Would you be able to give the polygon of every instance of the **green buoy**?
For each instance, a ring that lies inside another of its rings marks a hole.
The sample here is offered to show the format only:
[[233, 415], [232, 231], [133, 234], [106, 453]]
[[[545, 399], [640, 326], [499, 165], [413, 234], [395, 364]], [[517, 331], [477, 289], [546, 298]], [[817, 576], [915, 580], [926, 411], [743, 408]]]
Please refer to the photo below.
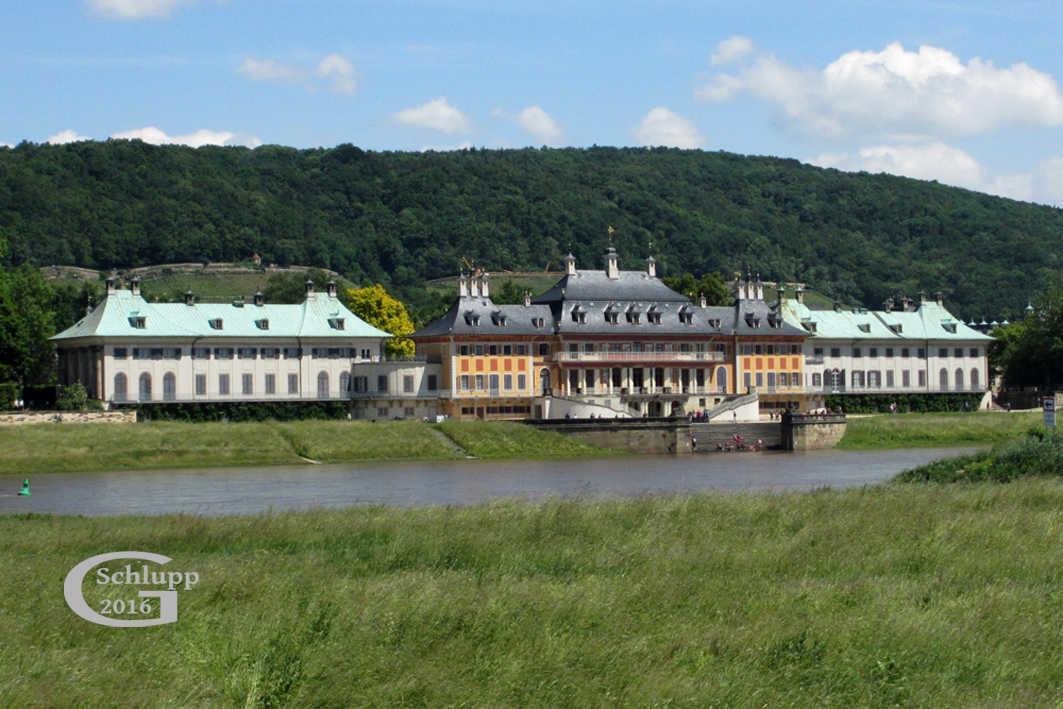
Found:
[[18, 493], [19, 496], [31, 496], [32, 494], [30, 488], [29, 480], [25, 478], [22, 487]]

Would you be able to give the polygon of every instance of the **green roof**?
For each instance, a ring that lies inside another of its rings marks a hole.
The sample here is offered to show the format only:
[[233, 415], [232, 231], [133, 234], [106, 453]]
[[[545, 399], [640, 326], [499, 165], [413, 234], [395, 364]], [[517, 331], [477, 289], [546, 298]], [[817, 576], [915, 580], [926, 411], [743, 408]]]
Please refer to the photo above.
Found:
[[913, 311], [821, 310], [813, 310], [793, 299], [784, 300], [783, 311], [784, 319], [809, 331], [811, 336], [824, 339], [913, 340], [931, 340], [988, 341], [992, 338], [967, 326], [935, 301], [923, 302]]
[[346, 308], [339, 299], [326, 293], [310, 293], [304, 302], [297, 304], [228, 304], [198, 303], [190, 305], [182, 303], [151, 303], [129, 290], [118, 289], [112, 292], [89, 314], [68, 329], [54, 336], [52, 340], [100, 337], [121, 337], [138, 338], [151, 337], [314, 338], [391, 337], [391, 335], [366, 323]]

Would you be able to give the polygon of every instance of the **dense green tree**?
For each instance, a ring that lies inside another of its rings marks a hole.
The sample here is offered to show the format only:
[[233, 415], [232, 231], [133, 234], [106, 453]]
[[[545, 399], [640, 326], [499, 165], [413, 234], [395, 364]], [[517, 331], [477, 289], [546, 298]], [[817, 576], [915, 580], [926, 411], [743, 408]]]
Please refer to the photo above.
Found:
[[667, 277], [663, 279], [664, 283], [672, 289], [696, 301], [702, 294], [706, 297], [707, 305], [730, 305], [734, 300], [734, 294], [722, 277], [718, 273], [712, 272], [697, 278], [688, 272], [681, 276]]
[[55, 333], [54, 315], [51, 310], [52, 292], [39, 270], [28, 265], [10, 269], [0, 269], [0, 382], [14, 382], [22, 386], [48, 384], [55, 379], [54, 349], [47, 339]]
[[306, 298], [306, 285], [307, 281], [314, 283], [316, 290], [323, 290], [334, 277], [319, 269], [311, 269], [304, 273], [284, 273], [271, 275], [267, 282], [263, 294], [267, 302], [274, 303], [302, 303]]
[[990, 362], [993, 369], [1004, 377], [1005, 384], [1010, 387], [1037, 387], [1044, 391], [1054, 391], [1063, 387], [1063, 288], [1055, 288], [1035, 302], [1033, 311], [1020, 321], [995, 329], [992, 334], [996, 339], [990, 349]]
[[453, 275], [464, 258], [495, 271], [557, 269], [564, 254], [573, 250], [583, 268], [600, 267], [609, 224], [617, 228], [613, 240], [626, 268], [639, 268], [652, 251], [663, 275], [758, 270], [765, 279], [802, 281], [840, 301], [873, 305], [899, 292], [946, 290], [948, 305], [961, 315], [1015, 320], [1031, 291], [1044, 290], [1063, 276], [1063, 211], [907, 178], [825, 170], [790, 160], [689, 150], [626, 148], [469, 150], [445, 153], [369, 152], [349, 145], [320, 149], [153, 146], [136, 141], [82, 142], [59, 146], [25, 143], [0, 153], [0, 233], [8, 237], [12, 263], [71, 264], [104, 269], [180, 261], [245, 261], [256, 252], [268, 263], [315, 265], [335, 270], [356, 284], [381, 283], [408, 301], [427, 279]]
[[394, 336], [386, 342], [386, 350], [389, 355], [404, 356], [412, 356], [415, 352], [414, 342], [407, 337], [414, 332], [414, 326], [404, 304], [388, 294], [382, 285], [377, 284], [368, 287], [346, 289], [342, 294], [342, 298], [347, 308], [366, 322]]

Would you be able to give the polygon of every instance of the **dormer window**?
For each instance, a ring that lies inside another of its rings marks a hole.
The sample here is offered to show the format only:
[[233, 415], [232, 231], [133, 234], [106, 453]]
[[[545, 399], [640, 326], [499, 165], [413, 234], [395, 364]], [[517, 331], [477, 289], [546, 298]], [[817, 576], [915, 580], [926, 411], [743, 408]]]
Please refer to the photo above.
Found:
[[942, 326], [945, 331], [954, 334], [957, 332], [957, 325], [954, 323], [943, 323]]
[[335, 318], [329, 318], [328, 321], [330, 328], [337, 330], [345, 330], [345, 319], [343, 318], [333, 317]]
[[889, 325], [889, 329], [896, 334], [900, 334], [903, 330], [903, 326], [898, 323]]
[[507, 316], [500, 311], [495, 311], [497, 312], [493, 312], [491, 316], [493, 324], [497, 326], [503, 327], [507, 326]]
[[713, 318], [708, 320], [708, 324], [711, 328], [720, 329], [722, 321], [718, 318]]
[[577, 305], [572, 308], [571, 313], [571, 317], [572, 321], [581, 324], [586, 324], [586, 311], [579, 305]]
[[858, 329], [862, 332], [866, 333], [870, 333], [870, 323], [858, 323]]
[[817, 333], [817, 323], [813, 321], [807, 321], [802, 323], [805, 330], [811, 333]]
[[219, 330], [223, 329], [223, 320], [220, 318], [215, 318], [208, 321], [208, 325], [215, 330]]
[[464, 314], [464, 318], [467, 325], [474, 326], [479, 326], [480, 315], [472, 311], [468, 311]]
[[750, 314], [745, 317], [745, 321], [748, 327], [753, 328], [760, 328], [761, 319], [751, 314]]
[[635, 324], [640, 324], [641, 312], [637, 305], [631, 305], [626, 312], [626, 319], [628, 323]]
[[132, 327], [138, 329], [146, 329], [146, 316], [129, 316], [129, 322]]
[[647, 315], [647, 319], [649, 323], [654, 324], [661, 324], [661, 313], [657, 306], [658, 305], [651, 305], [648, 311]]
[[693, 311], [687, 306], [685, 305], [680, 308], [678, 315], [681, 323], [689, 325], [693, 324]]
[[544, 318], [538, 317], [540, 318], [533, 318], [532, 321], [533, 326], [537, 328], [544, 328]]
[[256, 327], [261, 330], [269, 330], [269, 320], [264, 318], [255, 321]]

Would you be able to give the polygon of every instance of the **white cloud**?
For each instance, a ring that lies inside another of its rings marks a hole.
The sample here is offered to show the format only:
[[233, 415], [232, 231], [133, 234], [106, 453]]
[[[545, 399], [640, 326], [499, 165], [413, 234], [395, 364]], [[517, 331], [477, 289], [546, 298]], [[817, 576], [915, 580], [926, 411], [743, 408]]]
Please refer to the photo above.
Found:
[[304, 78], [304, 72], [295, 67], [281, 63], [271, 59], [259, 59], [247, 57], [236, 71], [255, 81], [298, 81]]
[[82, 141], [92, 140], [90, 137], [81, 135], [72, 129], [66, 129], [55, 134], [47, 138], [46, 143], [58, 145]]
[[331, 81], [332, 90], [337, 93], [344, 94], [353, 94], [356, 89], [355, 67], [347, 58], [335, 53], [332, 53], [323, 58], [317, 66], [316, 71], [317, 76]]
[[700, 147], [704, 141], [700, 133], [692, 122], [664, 107], [655, 107], [646, 114], [634, 131], [634, 136], [641, 145], [650, 146], [664, 146], [691, 149]]
[[171, 136], [155, 126], [148, 126], [143, 128], [115, 133], [111, 137], [116, 139], [139, 140], [153, 145], [174, 144], [186, 145], [195, 148], [207, 145], [238, 145], [250, 147], [256, 147], [262, 144], [261, 140], [254, 136], [239, 134], [227, 131], [218, 131], [206, 129], [201, 129], [189, 134]]
[[541, 143], [547, 145], [557, 145], [563, 140], [563, 131], [559, 124], [543, 109], [536, 104], [523, 109], [516, 115], [516, 121], [521, 128]]
[[193, 0], [86, 0], [86, 4], [91, 12], [109, 19], [130, 20], [153, 18], [164, 18], [169, 17], [173, 10], [182, 5], [190, 4]]
[[886, 173], [926, 180], [935, 180], [947, 184], [1020, 200], [1063, 205], [1063, 156], [1047, 159], [1030, 172], [1006, 174], [993, 174], [966, 151], [935, 141], [930, 142], [872, 146], [863, 148], [854, 153], [823, 154], [809, 160], [812, 164], [849, 171], [864, 171], [874, 173]]
[[901, 132], [929, 135], [976, 134], [1007, 124], [1063, 125], [1063, 97], [1053, 77], [1020, 62], [1008, 68], [998, 68], [991, 62], [976, 58], [964, 63], [949, 51], [927, 45], [911, 52], [898, 43], [889, 44], [881, 51], [849, 51], [821, 70], [797, 69], [769, 55], [763, 55], [735, 74], [720, 74], [694, 92], [697, 97], [709, 101], [729, 101], [743, 92], [779, 106], [787, 117], [813, 133], [828, 136], [874, 133], [884, 135]]
[[719, 65], [729, 63], [737, 60], [749, 54], [753, 51], [753, 43], [751, 39], [744, 36], [736, 35], [718, 43], [711, 56], [710, 61], [712, 65]]
[[327, 82], [334, 93], [351, 95], [357, 90], [357, 73], [355, 67], [351, 61], [337, 53], [331, 53], [320, 60], [313, 68], [280, 62], [273, 59], [246, 57], [236, 71], [254, 81], [297, 83], [303, 84], [309, 89], [315, 88], [316, 81]]
[[462, 112], [448, 103], [445, 97], [439, 97], [419, 106], [402, 110], [393, 115], [395, 120], [403, 124], [429, 128], [447, 134], [452, 134], [468, 132], [471, 127], [470, 121]]

